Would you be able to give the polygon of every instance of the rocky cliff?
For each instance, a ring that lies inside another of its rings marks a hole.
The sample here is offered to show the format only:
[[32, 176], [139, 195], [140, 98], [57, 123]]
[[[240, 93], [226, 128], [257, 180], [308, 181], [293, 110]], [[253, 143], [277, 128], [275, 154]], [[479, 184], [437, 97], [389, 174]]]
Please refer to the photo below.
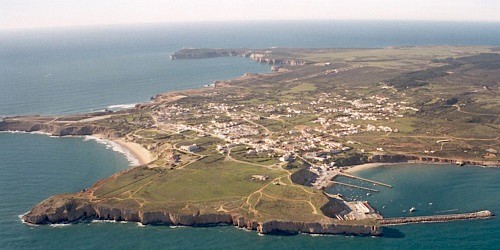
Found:
[[305, 60], [289, 58], [278, 58], [274, 57], [270, 54], [262, 53], [251, 53], [249, 57], [256, 61], [260, 63], [266, 63], [272, 65], [287, 65], [292, 66], [305, 65], [306, 61]]
[[206, 58], [227, 57], [236, 57], [234, 56], [248, 57], [252, 52], [248, 50], [244, 49], [210, 49], [206, 48], [198, 49], [194, 49], [183, 49], [170, 55], [171, 60], [190, 59], [202, 59]]
[[382, 228], [378, 226], [371, 226], [359, 224], [347, 224], [327, 222], [280, 221], [274, 220], [261, 222], [249, 219], [237, 214], [221, 213], [200, 213], [199, 211], [187, 214], [171, 213], [167, 211], [142, 211], [111, 206], [105, 204], [95, 203], [87, 199], [76, 196], [62, 195], [51, 197], [41, 202], [30, 211], [23, 216], [23, 220], [28, 223], [35, 224], [70, 223], [92, 220], [113, 220], [120, 221], [139, 222], [143, 224], [159, 224], [189, 226], [203, 226], [225, 224], [256, 231], [263, 234], [292, 233], [333, 234], [370, 235], [382, 235]]
[[282, 57], [284, 56], [278, 56], [273, 54], [272, 51], [254, 51], [246, 49], [183, 49], [176, 52], [169, 56], [173, 60], [188, 59], [201, 59], [205, 58], [226, 57], [248, 57], [260, 63], [264, 63], [269, 64], [275, 66], [285, 65], [292, 66], [304, 65], [308, 62], [301, 59]]
[[424, 156], [413, 155], [391, 154], [385, 154], [373, 155], [369, 156], [361, 154], [355, 154], [349, 157], [336, 160], [336, 166], [342, 167], [345, 166], [351, 166], [363, 164], [368, 163], [394, 163], [411, 162], [434, 163], [445, 163], [463, 165], [486, 166], [500, 166], [500, 162], [490, 161], [479, 161], [460, 159], [447, 158]]
[[460, 159], [456, 159], [436, 157], [423, 156], [411, 155], [374, 155], [367, 158], [365, 163], [388, 163], [407, 162], [411, 161], [415, 162], [434, 163], [445, 163], [463, 165], [486, 166], [499, 166], [500, 164], [499, 162], [491, 161], [479, 161]]
[[359, 225], [343, 225], [331, 223], [326, 223], [314, 222], [310, 223], [306, 222], [294, 222], [278, 221], [275, 220], [261, 223], [260, 223], [257, 229], [258, 232], [263, 234], [276, 233], [296, 233], [327, 234], [339, 234], [370, 235], [377, 236], [382, 235], [382, 231], [381, 227], [377, 226]]
[[19, 120], [8, 118], [0, 122], [0, 131], [11, 131], [34, 132], [42, 132], [50, 134], [54, 136], [82, 135], [89, 135], [96, 134], [104, 132], [104, 128], [99, 127], [91, 125], [64, 125], [50, 124], [43, 121], [38, 121], [35, 119], [31, 120], [27, 119]]

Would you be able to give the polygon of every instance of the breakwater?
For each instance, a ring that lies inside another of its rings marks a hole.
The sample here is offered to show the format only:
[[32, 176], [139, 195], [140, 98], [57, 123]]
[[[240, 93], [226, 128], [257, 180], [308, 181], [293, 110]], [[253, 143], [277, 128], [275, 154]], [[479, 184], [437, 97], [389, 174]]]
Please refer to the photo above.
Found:
[[480, 219], [490, 218], [494, 216], [492, 212], [488, 210], [481, 211], [469, 213], [453, 214], [442, 215], [420, 216], [410, 217], [406, 217], [386, 218], [378, 220], [381, 226], [392, 225], [398, 225], [416, 223], [428, 223], [443, 222], [447, 222], [459, 220]]

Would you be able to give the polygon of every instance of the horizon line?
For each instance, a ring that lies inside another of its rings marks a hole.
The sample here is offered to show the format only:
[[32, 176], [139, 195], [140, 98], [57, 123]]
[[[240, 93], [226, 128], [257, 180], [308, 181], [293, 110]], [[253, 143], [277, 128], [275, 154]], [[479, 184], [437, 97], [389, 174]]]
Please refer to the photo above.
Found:
[[274, 20], [270, 19], [257, 19], [255, 20], [218, 20], [196, 21], [184, 21], [162, 22], [148, 22], [126, 23], [107, 23], [97, 24], [66, 25], [44, 26], [18, 27], [0, 27], [0, 32], [9, 31], [27, 31], [56, 29], [87, 28], [98, 28], [128, 26], [157, 25], [174, 25], [197, 24], [224, 23], [250, 23], [273, 22], [329, 22], [327, 21], [336, 22], [416, 22], [451, 23], [475, 23], [496, 24], [500, 24], [500, 21], [484, 20], [447, 20], [425, 19], [278, 19]]

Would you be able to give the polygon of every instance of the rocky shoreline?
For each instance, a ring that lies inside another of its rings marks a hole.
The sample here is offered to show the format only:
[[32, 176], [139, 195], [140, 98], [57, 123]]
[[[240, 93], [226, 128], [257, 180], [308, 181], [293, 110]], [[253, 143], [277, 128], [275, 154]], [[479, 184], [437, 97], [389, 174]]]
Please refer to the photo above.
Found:
[[458, 158], [447, 158], [427, 156], [414, 155], [394, 154], [377, 154], [379, 155], [365, 156], [366, 155], [358, 156], [352, 156], [341, 160], [336, 166], [343, 167], [351, 167], [364, 164], [371, 163], [403, 163], [407, 162], [420, 163], [427, 163], [450, 164], [454, 164], [462, 166], [467, 165], [473, 166], [496, 167], [500, 167], [500, 162], [493, 161], [470, 160]]
[[238, 49], [183, 49], [170, 55], [171, 60], [196, 59], [212, 58], [221, 57], [246, 57], [250, 58], [259, 63], [264, 63], [275, 66], [295, 66], [308, 64], [306, 60], [292, 58], [277, 58], [272, 55], [272, 50], [260, 50]]
[[336, 234], [365, 235], [378, 236], [382, 235], [382, 227], [375, 225], [371, 226], [358, 223], [344, 224], [340, 223], [324, 222], [278, 221], [280, 220], [275, 220], [260, 222], [255, 220], [249, 219], [237, 214], [221, 213], [215, 213], [203, 214], [198, 212], [190, 214], [172, 213], [165, 211], [140, 211], [117, 208], [99, 204], [95, 204], [86, 199], [74, 197], [58, 196], [53, 196], [43, 201], [22, 217], [23, 221], [30, 224], [79, 223], [77, 222], [96, 220], [108, 220], [136, 222], [146, 225], [196, 226], [229, 225], [255, 231], [262, 234], [280, 234], [284, 233], [291, 234], [301, 233], [318, 234]]
[[[345, 221], [329, 218], [318, 221], [296, 221], [270, 220], [258, 221], [241, 214], [226, 211], [213, 213], [169, 211], [170, 207], [164, 210], [148, 211], [134, 208], [132, 209], [101, 200], [97, 200], [87, 189], [79, 193], [53, 196], [41, 202], [21, 218], [27, 223], [36, 224], [69, 223], [94, 220], [108, 220], [137, 222], [147, 225], [198, 226], [207, 226], [223, 224], [256, 231], [263, 234], [296, 233], [368, 235], [377, 236], [382, 235], [383, 225], [387, 225], [418, 222], [426, 222], [433, 219], [415, 219], [399, 218], [376, 221]], [[109, 128], [87, 123], [116, 113], [110, 112], [97, 113], [59, 117], [44, 117], [40, 116], [22, 117], [8, 117], [0, 121], [0, 131], [44, 132], [54, 136], [79, 136], [100, 134], [110, 138], [120, 138], [124, 136]], [[381, 154], [375, 155], [355, 154], [336, 160], [336, 167], [346, 167], [369, 163], [390, 163], [413, 162], [484, 166], [499, 166], [499, 161], [487, 161], [398, 154]], [[266, 63], [278, 67], [304, 65], [309, 62], [303, 60], [284, 57], [275, 57], [270, 50], [259, 50], [253, 51], [246, 49], [185, 49], [171, 55], [171, 60], [208, 58], [234, 56], [247, 57], [261, 63]], [[317, 177], [307, 171], [303, 172], [297, 171], [301, 174], [291, 176], [294, 183], [306, 185]], [[491, 211], [490, 214], [480, 212], [480, 214], [464, 218], [468, 219], [492, 216]], [[456, 219], [453, 214], [449, 216], [436, 219], [436, 221], [447, 221]], [[142, 105], [137, 105], [136, 110], [140, 109]], [[107, 178], [98, 182], [106, 182]]]

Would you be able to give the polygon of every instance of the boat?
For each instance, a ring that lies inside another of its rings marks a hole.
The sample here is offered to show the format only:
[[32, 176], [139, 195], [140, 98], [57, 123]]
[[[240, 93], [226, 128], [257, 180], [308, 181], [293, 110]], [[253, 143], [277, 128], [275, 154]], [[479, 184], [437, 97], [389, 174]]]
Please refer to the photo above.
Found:
[[412, 207], [408, 210], [411, 212], [417, 211], [416, 210], [416, 208], [414, 207]]

